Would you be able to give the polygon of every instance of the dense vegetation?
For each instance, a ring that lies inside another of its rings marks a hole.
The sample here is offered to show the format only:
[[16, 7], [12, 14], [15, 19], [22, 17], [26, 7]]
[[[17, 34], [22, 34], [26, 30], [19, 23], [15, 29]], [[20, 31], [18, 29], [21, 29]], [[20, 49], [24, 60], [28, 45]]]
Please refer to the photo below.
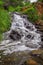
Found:
[[[0, 0], [0, 39], [2, 36], [3, 32], [4, 32], [10, 29], [11, 22], [11, 18], [9, 14], [9, 12], [20, 12], [20, 13], [28, 15], [28, 19], [33, 22], [37, 21], [39, 18], [37, 10], [34, 3], [26, 2], [23, 0]], [[41, 19], [43, 19], [43, 13], [41, 16]], [[43, 0], [39, 0], [38, 2], [41, 1], [39, 2], [43, 2]]]
[[0, 9], [0, 34], [2, 37], [2, 33], [8, 30], [9, 30], [11, 22], [10, 19], [10, 17], [7, 11], [1, 8]]
[[38, 0], [39, 2], [43, 2], [43, 0]]

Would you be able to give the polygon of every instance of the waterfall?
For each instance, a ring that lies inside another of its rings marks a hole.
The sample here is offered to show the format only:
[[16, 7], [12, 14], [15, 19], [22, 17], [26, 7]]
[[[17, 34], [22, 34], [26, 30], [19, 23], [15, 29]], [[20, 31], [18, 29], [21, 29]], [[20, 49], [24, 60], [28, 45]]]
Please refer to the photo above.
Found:
[[0, 50], [4, 50], [3, 53], [3, 54], [7, 55], [5, 54], [12, 54], [10, 53], [21, 51], [19, 52], [23, 51], [27, 51], [25, 50], [29, 51], [36, 50], [40, 47], [41, 38], [39, 33], [37, 33], [37, 29], [35, 27], [31, 22], [30, 24], [30, 20], [29, 22], [25, 16], [18, 15], [20, 14], [17, 13], [12, 14], [15, 15], [13, 17], [13, 21], [11, 25], [11, 27], [9, 31], [4, 33], [3, 36], [4, 34], [4, 39], [1, 43], [0, 46]]
[[39, 1], [37, 0], [30, 0], [31, 3]]

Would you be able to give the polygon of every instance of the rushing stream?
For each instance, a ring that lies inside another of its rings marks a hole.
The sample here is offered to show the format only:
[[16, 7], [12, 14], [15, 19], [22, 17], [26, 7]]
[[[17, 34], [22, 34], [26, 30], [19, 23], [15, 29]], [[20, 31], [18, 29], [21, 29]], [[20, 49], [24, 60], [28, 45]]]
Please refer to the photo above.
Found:
[[31, 3], [39, 1], [37, 0], [30, 0]]
[[33, 24], [28, 21], [25, 15], [23, 16], [19, 15], [18, 13], [14, 13], [13, 18], [13, 22], [12, 22], [10, 30], [7, 32], [6, 32], [3, 34], [4, 38], [0, 45], [0, 50], [4, 51], [3, 52], [3, 56], [4, 55], [10, 54], [14, 52], [18, 52], [21, 51], [19, 52], [24, 51], [29, 51], [29, 52], [33, 50], [37, 50], [41, 45], [40, 46], [41, 38], [39, 33], [37, 33], [37, 30]]

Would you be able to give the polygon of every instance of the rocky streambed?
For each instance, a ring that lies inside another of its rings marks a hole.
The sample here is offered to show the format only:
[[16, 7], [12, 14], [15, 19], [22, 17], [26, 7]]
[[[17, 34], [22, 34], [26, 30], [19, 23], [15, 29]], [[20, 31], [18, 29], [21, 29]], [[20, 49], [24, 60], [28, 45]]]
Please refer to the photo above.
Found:
[[[35, 65], [36, 64], [36, 65], [43, 65], [43, 62], [42, 61], [43, 61], [43, 58], [42, 57], [43, 57], [43, 34], [37, 31], [37, 29], [35, 28], [35, 25], [32, 24], [32, 23], [30, 23], [30, 21], [27, 20], [27, 17], [25, 15], [21, 15], [19, 13], [16, 12], [16, 13], [13, 13], [13, 19], [10, 30], [8, 32], [3, 33], [3, 41], [2, 40], [0, 45], [0, 65]], [[37, 51], [35, 52], [35, 51]], [[37, 59], [39, 59], [37, 60]], [[30, 61], [32, 61], [30, 62]], [[42, 35], [42, 36], [41, 35]], [[42, 38], [41, 38], [42, 37]], [[41, 56], [42, 56], [42, 57]], [[39, 60], [39, 61], [38, 61]], [[33, 64], [32, 64], [33, 63]]]

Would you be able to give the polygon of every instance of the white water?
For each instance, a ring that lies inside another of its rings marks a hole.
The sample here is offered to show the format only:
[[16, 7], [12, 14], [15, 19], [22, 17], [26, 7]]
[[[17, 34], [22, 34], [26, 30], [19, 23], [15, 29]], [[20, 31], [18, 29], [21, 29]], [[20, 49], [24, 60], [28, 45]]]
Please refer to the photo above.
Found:
[[[4, 32], [4, 36], [5, 40], [2, 41], [0, 45], [0, 50], [4, 50], [3, 53], [4, 54], [10, 54], [14, 52], [21, 51], [25, 51], [26, 50], [31, 51], [36, 49], [36, 50], [40, 47], [39, 43], [41, 42], [40, 34], [36, 32], [37, 30], [34, 25], [27, 20], [27, 19], [22, 17], [16, 13], [16, 15], [14, 12], [14, 18], [11, 26], [10, 31], [9, 31], [5, 33]], [[13, 30], [17, 32], [21, 35], [21, 39], [17, 40], [15, 40], [15, 41], [9, 38], [9, 35], [12, 31]], [[30, 35], [32, 36], [28, 38], [27, 36]], [[27, 29], [26, 26], [29, 26]], [[26, 24], [26, 25], [25, 26], [25, 24]]]
[[30, 0], [31, 3], [39, 1], [37, 0]]

